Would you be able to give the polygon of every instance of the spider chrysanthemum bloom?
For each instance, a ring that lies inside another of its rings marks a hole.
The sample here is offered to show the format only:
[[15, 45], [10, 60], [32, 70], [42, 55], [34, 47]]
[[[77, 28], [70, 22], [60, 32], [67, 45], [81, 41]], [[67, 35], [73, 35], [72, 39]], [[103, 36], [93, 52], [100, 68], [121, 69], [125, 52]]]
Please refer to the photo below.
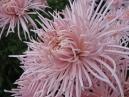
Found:
[[[34, 41], [27, 43], [29, 48], [24, 54], [25, 55], [18, 56], [24, 66], [24, 72], [22, 76], [18, 81], [19, 86], [20, 85], [17, 91], [11, 91], [16, 93], [18, 97], [18, 94], [21, 95], [20, 97], [24, 97], [21, 91], [24, 87], [25, 91], [30, 90], [24, 85], [19, 84], [20, 83], [24, 83], [27, 77], [33, 76], [29, 84], [30, 88], [35, 90], [36, 84], [42, 84], [37, 87], [33, 97], [55, 97], [63, 95], [66, 97], [72, 97], [75, 92], [75, 97], [81, 97], [81, 93], [84, 89], [91, 88], [93, 80], [91, 76], [93, 76], [99, 80], [103, 82], [115, 91], [120, 92], [121, 97], [124, 97], [124, 94], [122, 84], [117, 74], [116, 68], [117, 66], [117, 61], [118, 57], [124, 58], [128, 58], [129, 53], [129, 49], [120, 45], [120, 41], [122, 37], [121, 35], [126, 35], [126, 33], [129, 29], [129, 26], [118, 21], [119, 15], [110, 21], [106, 21], [107, 14], [111, 5], [113, 0], [110, 3], [105, 10], [105, 5], [101, 7], [103, 0], [101, 0], [95, 11], [94, 9], [95, 5], [95, 0], [93, 0], [90, 3], [85, 0], [78, 0], [71, 3], [70, 1], [70, 8], [66, 8], [64, 14], [64, 19], [61, 18], [58, 13], [55, 15], [53, 15], [53, 21], [48, 20], [39, 15], [39, 17], [44, 24], [42, 26], [44, 30], [37, 30], [38, 35], [39, 37], [38, 41]], [[124, 40], [125, 44], [128, 39]], [[38, 83], [38, 81], [44, 82], [42, 83]]]
[[42, 9], [44, 5], [42, 4], [44, 0], [36, 0], [38, 1], [34, 0], [0, 0], [0, 29], [1, 27], [0, 38], [1, 36], [5, 31], [5, 30], [7, 31], [7, 35], [11, 32], [15, 32], [14, 29], [16, 26], [17, 28], [17, 32], [20, 39], [21, 39], [20, 36], [20, 26], [21, 26], [25, 36], [26, 36], [26, 31], [28, 36], [29, 36], [28, 25], [28, 24], [34, 27], [35, 29], [36, 27], [35, 21], [31, 18], [31, 16], [29, 15], [35, 14], [37, 13], [33, 10], [42, 10]]

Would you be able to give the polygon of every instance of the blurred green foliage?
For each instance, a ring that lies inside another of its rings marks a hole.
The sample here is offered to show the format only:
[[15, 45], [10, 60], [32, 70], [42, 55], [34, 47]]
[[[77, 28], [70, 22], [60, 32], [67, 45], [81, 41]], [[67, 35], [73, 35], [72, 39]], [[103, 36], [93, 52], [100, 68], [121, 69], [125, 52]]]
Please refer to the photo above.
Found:
[[[0, 97], [12, 97], [8, 95], [10, 94], [5, 93], [4, 90], [9, 90], [14, 87], [16, 87], [13, 83], [17, 80], [22, 73], [23, 71], [20, 67], [20, 63], [18, 59], [16, 58], [12, 58], [8, 56], [11, 55], [15, 55], [22, 54], [27, 48], [26, 44], [25, 44], [21, 41], [18, 39], [17, 34], [14, 33], [10, 34], [9, 33], [8, 37], [4, 37], [4, 35], [0, 41]], [[50, 8], [44, 10], [47, 12], [53, 12], [54, 10], [59, 11], [63, 10], [65, 7], [67, 3], [68, 5], [68, 0], [48, 0], [48, 6], [49, 4]]]
[[24, 52], [27, 47], [23, 42], [18, 39], [17, 35], [12, 33], [13, 34], [9, 34], [9, 36], [5, 38], [5, 37], [0, 40], [0, 97], [11, 97], [8, 94], [3, 92], [4, 89], [10, 89], [14, 86], [13, 84], [16, 79], [18, 79], [22, 72], [22, 69], [18, 66], [20, 66], [20, 64], [18, 60], [19, 59], [9, 57], [9, 55], [15, 55], [22, 54], [23, 50]]
[[61, 11], [65, 8], [66, 4], [68, 4], [68, 0], [46, 0], [48, 1], [48, 5], [54, 10]]

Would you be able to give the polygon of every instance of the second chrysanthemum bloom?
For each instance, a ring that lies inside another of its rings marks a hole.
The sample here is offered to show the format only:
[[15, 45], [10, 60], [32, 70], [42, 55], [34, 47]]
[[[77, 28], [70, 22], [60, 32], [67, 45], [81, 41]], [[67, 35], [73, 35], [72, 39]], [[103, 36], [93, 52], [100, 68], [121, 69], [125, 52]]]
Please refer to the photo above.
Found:
[[[34, 26], [32, 27], [36, 28], [36, 25], [34, 21], [31, 17], [30, 15], [32, 14], [36, 14], [37, 13], [33, 10], [43, 10], [41, 9], [45, 6], [43, 5], [45, 1], [46, 0], [36, 0], [38, 1], [34, 0], [1, 0], [0, 3], [0, 29], [1, 27], [0, 37], [1, 37], [3, 33], [7, 32], [7, 36], [10, 32], [14, 32], [16, 26], [17, 28], [17, 32], [20, 39], [20, 32], [24, 32], [25, 37], [27, 32], [28, 37], [29, 35], [28, 25], [29, 25]], [[21, 26], [23, 31], [20, 30], [20, 28]]]

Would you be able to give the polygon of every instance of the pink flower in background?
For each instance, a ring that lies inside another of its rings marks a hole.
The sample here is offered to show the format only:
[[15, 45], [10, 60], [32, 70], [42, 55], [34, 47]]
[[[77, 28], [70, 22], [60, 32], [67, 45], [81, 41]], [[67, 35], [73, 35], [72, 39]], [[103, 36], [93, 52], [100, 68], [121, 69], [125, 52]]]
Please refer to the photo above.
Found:
[[86, 91], [83, 91], [81, 97], [119, 97], [119, 95], [117, 95], [117, 93], [109, 87], [109, 86], [102, 82], [97, 82], [96, 80], [96, 82], [92, 88]]
[[[93, 85], [95, 85], [93, 88], [86, 91], [83, 91], [81, 97], [122, 97], [119, 95], [116, 94], [120, 94], [118, 93], [113, 90], [108, 86], [103, 83], [99, 83], [98, 85], [97, 83]], [[123, 97], [128, 97], [129, 96], [128, 93], [129, 95], [129, 90], [125, 90], [125, 96]]]
[[[1, 0], [0, 3], [1, 7], [0, 5], [0, 29], [1, 27], [0, 38], [1, 36], [4, 32], [6, 29], [7, 31], [7, 35], [11, 32], [17, 32], [20, 39], [21, 39], [20, 36], [20, 28], [21, 26], [24, 33], [25, 37], [26, 35], [26, 31], [28, 36], [29, 36], [28, 23], [30, 26], [30, 22], [31, 24], [35, 29], [36, 27], [36, 25], [34, 21], [31, 17], [30, 15], [32, 14], [36, 14], [37, 13], [33, 10], [41, 10], [43, 7], [43, 5], [41, 5], [41, 1], [25, 0]], [[17, 27], [17, 31], [15, 31], [15, 27]]]
[[125, 97], [128, 97], [129, 95], [129, 78], [128, 74], [129, 68], [129, 60], [127, 59], [122, 58], [122, 59], [119, 60], [117, 68], [117, 73], [122, 84], [124, 89], [124, 93]]
[[[53, 15], [53, 21], [49, 20], [39, 15], [39, 17], [43, 23], [43, 25], [39, 22], [43, 28], [35, 31], [39, 37], [37, 40], [32, 40], [31, 42], [27, 42], [29, 48], [23, 55], [17, 56], [20, 60], [23, 65], [24, 72], [17, 82], [19, 86], [17, 90], [11, 90], [15, 97], [26, 97], [25, 94], [34, 97], [56, 97], [64, 95], [66, 97], [81, 97], [84, 90], [91, 89], [95, 87], [95, 89], [99, 89], [103, 90], [106, 87], [107, 97], [117, 97], [113, 95], [119, 95], [120, 97], [124, 97], [124, 86], [125, 82], [121, 81], [121, 78], [117, 69], [122, 67], [119, 67], [121, 58], [128, 59], [129, 52], [129, 48], [121, 46], [128, 41], [128, 36], [126, 40], [120, 41], [122, 37], [118, 37], [122, 35], [125, 37], [129, 28], [129, 26], [125, 23], [119, 21], [117, 20], [121, 17], [117, 14], [112, 20], [108, 21], [106, 20], [111, 4], [107, 5], [107, 7], [103, 6], [101, 9], [101, 4], [104, 2], [101, 0], [96, 10], [94, 10], [95, 0], [90, 3], [85, 0], [75, 0], [72, 4], [70, 1], [70, 8], [67, 7], [63, 14], [64, 18], [62, 19], [59, 14]], [[101, 83], [105, 83], [100, 87], [95, 85], [94, 78], [98, 80]], [[104, 92], [100, 93], [100, 91], [95, 91], [95, 93], [99, 93], [97, 97], [102, 97]], [[116, 91], [112, 94], [109, 94], [108, 87], [112, 91]], [[28, 82], [26, 86], [26, 81], [29, 77], [32, 80]], [[27, 92], [32, 89], [34, 93]], [[124, 60], [123, 64], [126, 62]]]
[[[111, 5], [111, 9], [112, 7], [114, 11], [114, 9], [117, 10], [123, 7], [127, 7], [129, 3], [129, 1], [127, 0], [107, 0], [109, 5], [110, 3]], [[112, 3], [111, 4], [111, 2], [112, 2]]]
[[46, 4], [47, 2], [47, 0], [32, 0], [33, 4], [34, 3]]
[[116, 8], [119, 8], [121, 5], [122, 7], [122, 5], [124, 1], [125, 0], [113, 0], [112, 6]]
[[[88, 89], [82, 92], [82, 93], [81, 97], [122, 97], [119, 95], [121, 94], [115, 91], [106, 84], [102, 82], [98, 81], [99, 80], [92, 78], [94, 79], [93, 82], [94, 83], [92, 87], [92, 89], [91, 87], [88, 91]], [[128, 59], [126, 59], [122, 58], [124, 59], [119, 59], [119, 62], [117, 58], [116, 64], [117, 62], [117, 67], [116, 72], [121, 82], [124, 92], [124, 97], [128, 97], [129, 95], [129, 78], [127, 73], [128, 71], [129, 63]], [[114, 81], [113, 78], [112, 80]]]

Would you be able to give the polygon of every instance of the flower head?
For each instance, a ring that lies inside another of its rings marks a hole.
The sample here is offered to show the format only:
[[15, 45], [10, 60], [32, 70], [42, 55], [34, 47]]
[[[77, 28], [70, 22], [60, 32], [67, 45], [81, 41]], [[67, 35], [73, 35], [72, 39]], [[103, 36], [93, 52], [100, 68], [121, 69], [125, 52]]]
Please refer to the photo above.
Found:
[[[33, 40], [27, 43], [29, 48], [24, 54], [25, 55], [18, 56], [22, 64], [24, 64], [23, 69], [24, 67], [24, 72], [22, 76], [19, 80], [23, 83], [26, 77], [33, 76], [32, 79], [33, 81], [29, 83], [31, 88], [35, 88], [35, 84], [41, 84], [38, 86], [42, 86], [43, 89], [35, 91], [35, 95], [32, 97], [42, 97], [46, 96], [51, 97], [65, 95], [65, 97], [72, 97], [75, 93], [75, 97], [80, 97], [83, 90], [89, 89], [94, 85], [93, 80], [93, 76], [101, 82], [104, 83], [114, 91], [120, 92], [121, 97], [124, 97], [124, 93], [122, 85], [118, 75], [117, 74], [117, 69], [118, 63], [119, 58], [123, 58], [127, 59], [129, 54], [129, 49], [121, 46], [121, 37], [116, 37], [122, 35], [126, 35], [125, 33], [129, 30], [129, 26], [124, 23], [120, 23], [118, 20], [119, 16], [116, 16], [113, 20], [109, 21], [106, 20], [107, 14], [109, 10], [110, 6], [109, 4], [105, 10], [105, 5], [100, 10], [103, 0], [102, 0], [96, 9], [94, 11], [95, 0], [91, 4], [85, 0], [79, 0], [73, 2], [73, 5], [70, 1], [70, 8], [66, 8], [63, 19], [58, 15], [60, 14], [53, 15], [54, 20], [52, 21], [48, 20], [40, 15], [39, 17], [44, 24], [44, 25], [40, 24], [43, 28], [36, 31], [39, 37], [37, 41]], [[19, 85], [23, 88], [26, 86]], [[18, 92], [23, 91], [19, 89]], [[124, 44], [125, 42], [128, 40], [124, 40]], [[38, 82], [40, 79], [41, 83]], [[23, 95], [25, 94], [20, 94]]]
[[42, 4], [41, 6], [41, 1], [27, 0], [0, 0], [0, 6], [1, 4], [0, 9], [0, 28], [2, 29], [0, 34], [0, 38], [3, 33], [5, 29], [6, 30], [7, 28], [7, 35], [11, 32], [15, 32], [14, 29], [16, 26], [17, 28], [17, 30], [19, 38], [20, 38], [20, 26], [21, 26], [26, 37], [26, 33], [25, 33], [26, 31], [29, 37], [29, 31], [27, 26], [30, 22], [32, 26], [36, 28], [36, 25], [34, 21], [31, 17], [30, 15], [34, 13], [34, 12], [31, 11], [34, 10], [32, 11], [37, 10], [41, 10], [43, 6]]

